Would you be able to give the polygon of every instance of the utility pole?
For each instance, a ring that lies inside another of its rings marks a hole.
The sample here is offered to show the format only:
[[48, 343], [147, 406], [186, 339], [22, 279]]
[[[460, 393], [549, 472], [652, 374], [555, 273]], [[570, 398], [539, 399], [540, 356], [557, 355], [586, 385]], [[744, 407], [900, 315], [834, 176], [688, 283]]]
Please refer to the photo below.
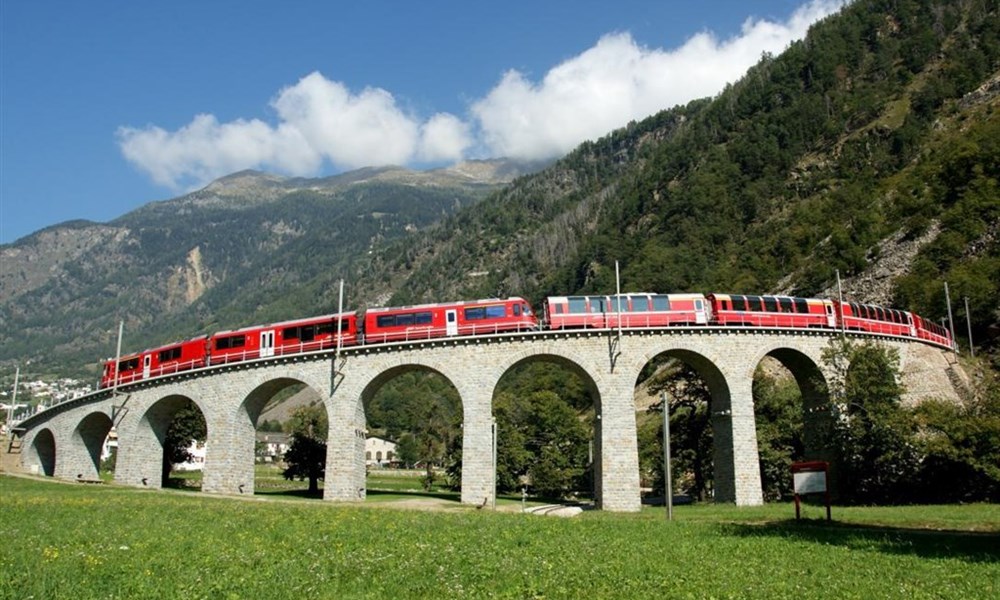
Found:
[[957, 341], [955, 334], [954, 324], [952, 314], [952, 310], [948, 285], [948, 283], [944, 281], [944, 287], [946, 298], [948, 313], [949, 329], [956, 353], [958, 348]]
[[665, 502], [667, 509], [667, 519], [672, 521], [673, 513], [672, 488], [671, 457], [670, 446], [669, 413], [669, 403], [667, 398], [665, 392], [661, 392], [661, 399], [663, 403], [663, 416], [664, 420], [663, 427], [664, 434], [663, 435], [664, 460], [665, 470]]
[[120, 364], [121, 350], [123, 334], [124, 320], [120, 320], [117, 339], [116, 353], [114, 367], [115, 371], [115, 375], [113, 387], [113, 395], [117, 393], [120, 376]]
[[19, 379], [19, 366], [16, 367], [14, 384], [11, 402], [8, 407], [8, 411], [6, 425], [8, 431], [11, 431], [13, 427], [13, 413], [16, 407], [18, 385]]
[[836, 272], [837, 288], [838, 292], [839, 312], [840, 312], [839, 317], [840, 320], [842, 337], [846, 337], [846, 333], [844, 319], [843, 297], [839, 269]]
[[970, 348], [970, 356], [974, 358], [974, 349], [972, 333], [971, 324], [971, 317], [969, 309], [969, 299], [967, 295], [964, 298], [965, 311], [967, 323], [968, 336]]

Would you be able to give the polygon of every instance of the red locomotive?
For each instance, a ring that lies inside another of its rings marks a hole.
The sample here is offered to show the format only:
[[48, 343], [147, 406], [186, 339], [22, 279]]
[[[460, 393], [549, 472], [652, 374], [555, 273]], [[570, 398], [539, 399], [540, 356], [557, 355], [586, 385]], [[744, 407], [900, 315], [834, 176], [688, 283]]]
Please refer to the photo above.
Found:
[[121, 357], [116, 367], [113, 359], [105, 363], [100, 384], [101, 388], [111, 387], [116, 383], [121, 384], [152, 377], [174, 373], [206, 366], [207, 336], [201, 336], [190, 340]]

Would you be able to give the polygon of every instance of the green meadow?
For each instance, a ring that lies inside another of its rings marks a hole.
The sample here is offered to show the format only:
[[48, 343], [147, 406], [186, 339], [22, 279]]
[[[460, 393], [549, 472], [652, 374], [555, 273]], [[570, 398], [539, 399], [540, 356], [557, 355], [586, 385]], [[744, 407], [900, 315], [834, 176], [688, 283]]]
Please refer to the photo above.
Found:
[[520, 513], [518, 502], [503, 502], [498, 511], [466, 507], [437, 493], [433, 510], [413, 510], [414, 495], [398, 502], [376, 494], [365, 504], [345, 506], [273, 492], [239, 500], [174, 490], [154, 491], [0, 476], [0, 599], [172, 598], [635, 598], [1000, 598], [1000, 505], [833, 509], [834, 522], [826, 523], [822, 506], [805, 506], [803, 520], [796, 522], [791, 504], [777, 504], [751, 508], [705, 505], [675, 507], [674, 521], [667, 521], [662, 506], [631, 515], [587, 511], [571, 519]]

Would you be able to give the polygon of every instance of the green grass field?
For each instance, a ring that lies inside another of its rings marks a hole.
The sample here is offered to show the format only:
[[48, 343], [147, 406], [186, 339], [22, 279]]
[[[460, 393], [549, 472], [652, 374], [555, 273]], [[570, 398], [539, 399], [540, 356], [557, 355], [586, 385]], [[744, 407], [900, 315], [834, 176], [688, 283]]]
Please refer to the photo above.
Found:
[[85, 485], [2, 476], [0, 484], [0, 599], [168, 598], [636, 598], [1000, 598], [1000, 505], [885, 508], [834, 508], [834, 523], [824, 522], [822, 507], [806, 506], [805, 520], [795, 523], [793, 506], [783, 504], [743, 509], [711, 505], [675, 507], [675, 520], [667, 523], [662, 507], [628, 515], [591, 511], [570, 519], [523, 514], [514, 510], [493, 512], [451, 503], [446, 511], [395, 510], [385, 501], [348, 506], [278, 495], [259, 495], [246, 501], [182, 492]]

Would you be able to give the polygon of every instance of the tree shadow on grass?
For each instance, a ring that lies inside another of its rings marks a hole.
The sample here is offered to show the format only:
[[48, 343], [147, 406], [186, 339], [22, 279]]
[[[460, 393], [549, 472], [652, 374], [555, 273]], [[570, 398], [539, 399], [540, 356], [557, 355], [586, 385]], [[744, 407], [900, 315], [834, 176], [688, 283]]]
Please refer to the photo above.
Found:
[[785, 520], [759, 524], [724, 524], [720, 526], [724, 534], [739, 537], [773, 537], [862, 550], [874, 550], [891, 554], [918, 556], [924, 558], [951, 558], [972, 562], [1000, 562], [1000, 534], [949, 530], [914, 529], [813, 520]]

